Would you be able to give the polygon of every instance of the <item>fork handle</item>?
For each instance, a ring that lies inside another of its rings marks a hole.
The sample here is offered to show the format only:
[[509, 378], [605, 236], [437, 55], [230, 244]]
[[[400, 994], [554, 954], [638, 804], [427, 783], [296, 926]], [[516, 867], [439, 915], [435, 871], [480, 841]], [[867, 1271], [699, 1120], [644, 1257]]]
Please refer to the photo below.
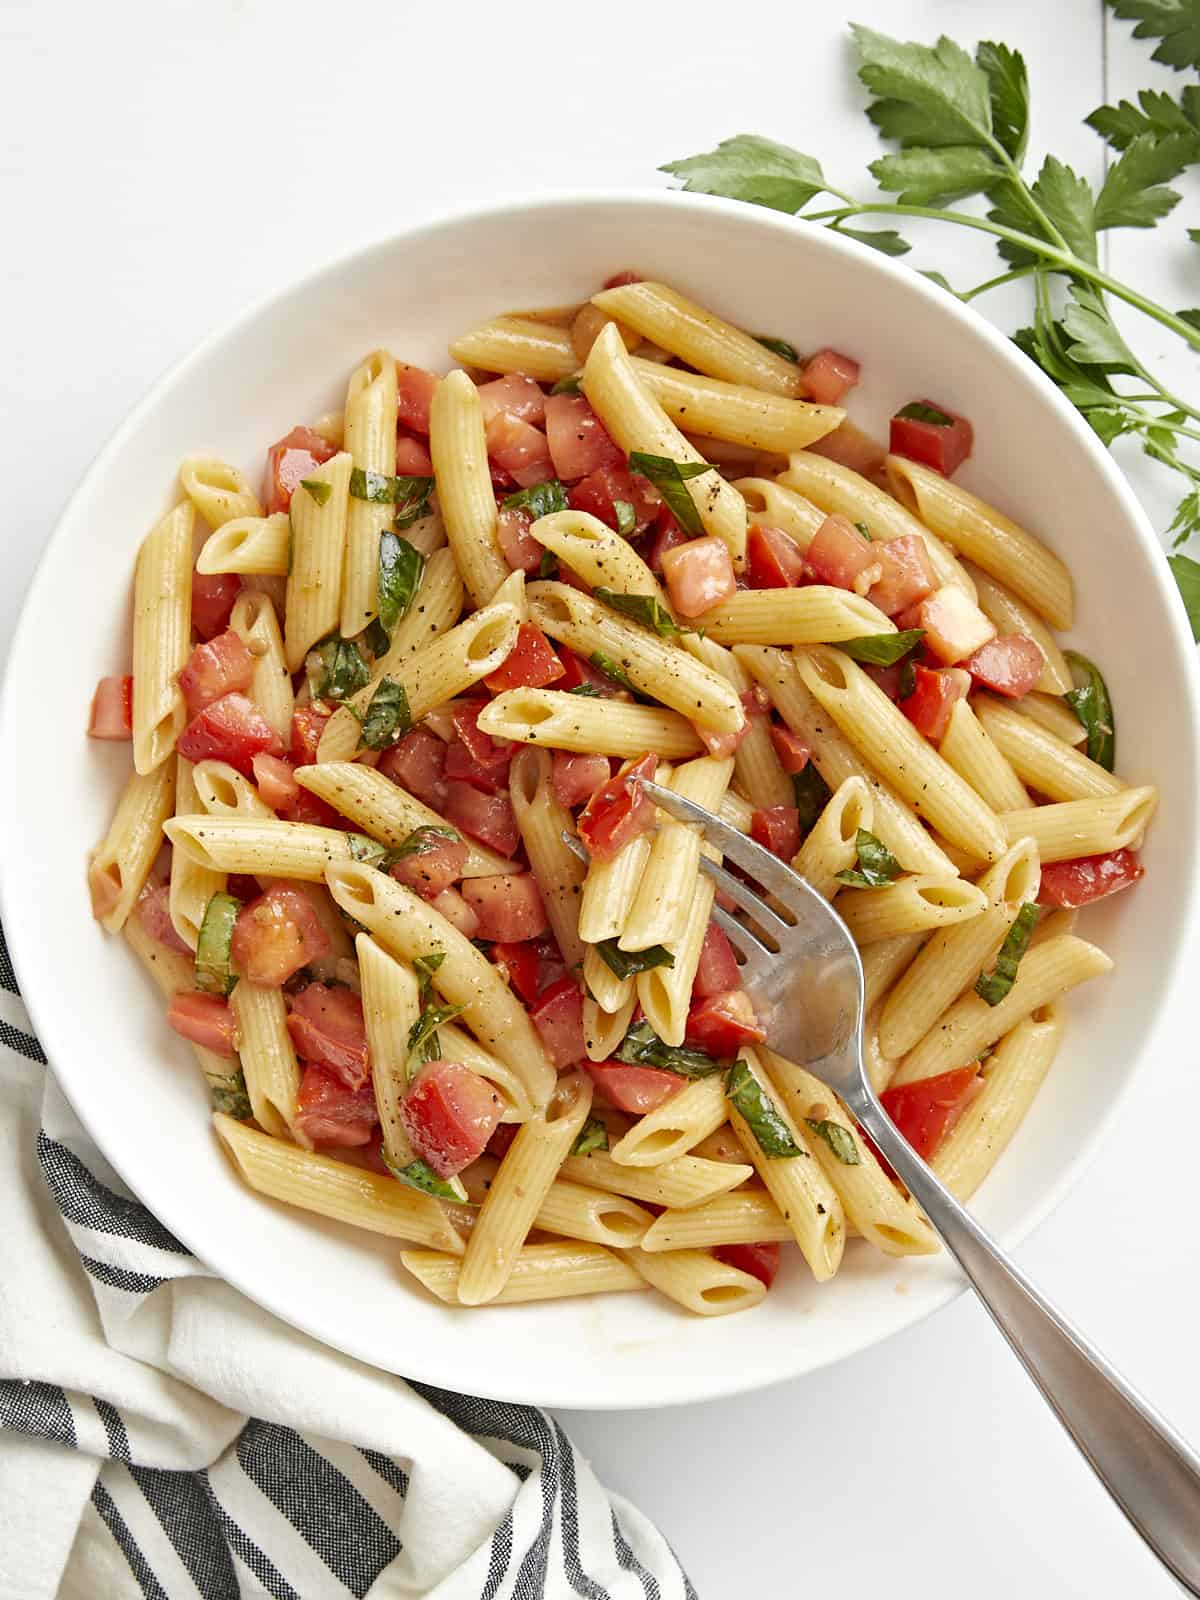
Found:
[[851, 1108], [958, 1262], [1007, 1341], [1100, 1480], [1145, 1542], [1189, 1593], [1200, 1597], [1200, 1459], [1174, 1430], [1052, 1306], [914, 1152], [873, 1099]]

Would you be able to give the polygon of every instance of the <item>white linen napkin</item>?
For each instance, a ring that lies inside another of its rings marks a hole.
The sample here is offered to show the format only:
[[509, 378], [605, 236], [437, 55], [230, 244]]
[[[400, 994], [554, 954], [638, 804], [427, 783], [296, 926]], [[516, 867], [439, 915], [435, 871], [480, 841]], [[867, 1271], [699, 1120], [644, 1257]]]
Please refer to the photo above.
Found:
[[21, 1002], [0, 930], [0, 1596], [8, 1600], [234, 1600], [261, 1596], [279, 1600], [417, 1600], [567, 1600], [695, 1600], [695, 1592], [666, 1541], [644, 1516], [601, 1486], [553, 1418], [539, 1410], [458, 1395], [405, 1381], [334, 1352], [263, 1311], [203, 1267], [124, 1187], [82, 1129], [48, 1069]]

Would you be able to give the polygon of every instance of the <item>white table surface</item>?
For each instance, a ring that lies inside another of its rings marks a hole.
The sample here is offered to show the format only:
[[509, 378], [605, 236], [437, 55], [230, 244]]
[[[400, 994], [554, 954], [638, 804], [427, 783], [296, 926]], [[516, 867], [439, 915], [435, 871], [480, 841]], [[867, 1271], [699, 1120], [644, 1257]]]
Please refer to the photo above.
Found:
[[[1100, 0], [908, 0], [738, 1], [610, 0], [603, 8], [540, 0], [514, 5], [397, 0], [128, 0], [116, 6], [8, 0], [1, 10], [0, 187], [5, 507], [0, 556], [0, 649], [6, 646], [28, 578], [60, 508], [104, 438], [162, 370], [249, 303], [335, 254], [427, 216], [513, 194], [653, 184], [658, 162], [693, 153], [738, 130], [760, 131], [814, 151], [840, 181], [865, 193], [876, 144], [849, 68], [848, 17], [909, 37], [998, 38], [1024, 49], [1034, 82], [1034, 151], [1050, 148], [1096, 179], [1102, 147], [1079, 121], [1095, 105], [1156, 81], [1178, 86], [1117, 23], [1104, 24]], [[659, 1520], [706, 1600], [822, 1591], [1006, 1600], [1014, 1595], [1163, 1597], [1177, 1592], [1102, 1494], [979, 1308], [963, 1299], [926, 1323], [832, 1370], [741, 1399], [655, 1413], [569, 1414], [563, 1419], [607, 1481]], [[1192, 1438], [1200, 1438], [1195, 1315], [1200, 1249], [1194, 1182], [1200, 1092], [1191, 1037], [1146, 1070], [1121, 1122], [1069, 1199], [1021, 1253], [1022, 1262]], [[1197, 303], [1193, 261], [1181, 223], [1112, 240], [1111, 268], [1177, 306]], [[922, 259], [962, 284], [984, 252], [945, 227], [927, 235]], [[1196, 392], [1197, 364], [1148, 325], [1137, 337], [1178, 386]], [[1157, 526], [1166, 526], [1170, 501], [1129, 458]], [[1021, 306], [1017, 289], [984, 305], [1011, 329]]]

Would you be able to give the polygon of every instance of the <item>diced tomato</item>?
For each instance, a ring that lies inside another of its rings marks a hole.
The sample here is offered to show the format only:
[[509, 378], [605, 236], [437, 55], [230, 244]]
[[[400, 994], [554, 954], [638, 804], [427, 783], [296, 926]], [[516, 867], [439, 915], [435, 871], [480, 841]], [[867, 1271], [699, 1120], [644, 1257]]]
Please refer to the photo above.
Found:
[[87, 733], [90, 738], [111, 741], [129, 741], [132, 737], [132, 704], [133, 682], [131, 675], [100, 678], [92, 700]]
[[662, 504], [660, 496], [646, 478], [630, 472], [623, 464], [599, 467], [571, 488], [568, 498], [572, 508], [595, 516], [615, 530], [619, 531], [615, 502], [622, 501], [632, 506], [635, 520], [635, 532], [640, 532], [654, 521]]
[[557, 1068], [567, 1067], [586, 1058], [586, 1049], [583, 1024], [583, 995], [574, 977], [564, 977], [542, 992], [531, 1009], [530, 1014], [549, 1058]]
[[891, 617], [922, 600], [932, 592], [936, 582], [925, 542], [919, 535], [909, 534], [890, 540], [877, 541], [872, 547], [873, 559], [883, 568], [883, 574], [868, 592], [870, 603]]
[[371, 1142], [378, 1120], [374, 1091], [369, 1080], [356, 1089], [349, 1089], [337, 1076], [312, 1063], [303, 1069], [298, 1095], [297, 1128], [315, 1144], [344, 1147], [364, 1146]]
[[309, 900], [299, 889], [284, 883], [277, 883], [243, 909], [235, 922], [231, 945], [232, 960], [237, 971], [252, 983], [277, 988], [302, 967], [330, 952], [330, 940]]
[[803, 771], [807, 766], [811, 756], [811, 751], [800, 736], [783, 723], [771, 723], [770, 734], [777, 755], [784, 772], [790, 775]]
[[933, 1155], [972, 1092], [978, 1073], [978, 1063], [973, 1063], [935, 1076], [885, 1090], [880, 1097], [881, 1104], [897, 1129], [917, 1153], [926, 1161]]
[[445, 798], [445, 783], [443, 779], [447, 749], [445, 743], [425, 727], [416, 727], [383, 754], [376, 770], [407, 790], [415, 797], [431, 807], [440, 808]]
[[191, 948], [180, 936], [176, 930], [169, 911], [169, 886], [164, 883], [144, 888], [136, 903], [135, 911], [144, 929], [150, 936], [166, 946], [190, 957], [193, 953]]
[[564, 671], [562, 664], [543, 632], [533, 621], [520, 623], [514, 646], [499, 668], [484, 680], [488, 688], [496, 692], [519, 687], [543, 687], [563, 677]]
[[742, 1045], [761, 1041], [767, 1036], [758, 1024], [751, 1001], [743, 989], [738, 988], [704, 997], [692, 1006], [687, 1020], [686, 1039], [689, 1044], [713, 1056], [724, 1059], [734, 1057]]
[[725, 759], [734, 753], [748, 733], [750, 724], [747, 717], [739, 729], [732, 731], [718, 731], [699, 723], [693, 723], [693, 729], [704, 745], [709, 755], [716, 759]]
[[235, 1054], [235, 1032], [233, 1015], [228, 1002], [217, 996], [199, 992], [181, 991], [172, 996], [167, 1013], [167, 1021], [176, 1032], [193, 1043], [227, 1059]]
[[502, 1160], [510, 1148], [519, 1130], [519, 1124], [511, 1123], [499, 1123], [493, 1132], [486, 1148], [486, 1153]]
[[665, 503], [656, 515], [645, 558], [652, 571], [658, 576], [662, 576], [666, 557], [668, 553], [687, 544], [691, 536], [681, 527]]
[[509, 762], [485, 764], [478, 761], [472, 756], [468, 747], [462, 741], [455, 741], [446, 748], [444, 774], [447, 781], [459, 781], [467, 783], [486, 795], [496, 795], [508, 785]]
[[660, 1106], [684, 1089], [687, 1080], [679, 1075], [663, 1069], [614, 1061], [596, 1062], [585, 1062], [585, 1069], [599, 1091], [613, 1107], [635, 1115], [644, 1115]]
[[483, 1153], [498, 1123], [504, 1106], [498, 1094], [487, 1081], [458, 1061], [435, 1060], [422, 1067], [399, 1108], [401, 1119], [415, 1150], [441, 1178], [451, 1178], [461, 1171]]
[[844, 420], [838, 427], [805, 448], [814, 453], [834, 461], [868, 478], [873, 478], [883, 467], [888, 453], [878, 441], [848, 420]]
[[457, 889], [452, 886], [443, 890], [431, 903], [433, 908], [466, 938], [474, 939], [478, 933], [479, 925], [476, 914]]
[[1059, 908], [1075, 908], [1118, 892], [1131, 886], [1143, 876], [1145, 870], [1136, 853], [1124, 847], [1108, 853], [1042, 864], [1039, 903]]
[[1023, 634], [1012, 634], [993, 638], [961, 662], [977, 684], [1008, 698], [1019, 698], [1034, 688], [1039, 680], [1045, 665], [1045, 654], [1036, 641]]
[[192, 572], [191, 625], [202, 640], [209, 640], [227, 629], [235, 601], [243, 586], [241, 577], [235, 574], [219, 574], [205, 575]]
[[397, 476], [409, 476], [424, 477], [433, 475], [432, 459], [426, 444], [408, 433], [401, 432], [397, 434], [395, 471]]
[[519, 507], [501, 507], [497, 520], [497, 540], [506, 562], [511, 570], [533, 574], [537, 572], [546, 553], [544, 548], [529, 532], [533, 519], [528, 511]]
[[665, 552], [662, 558], [663, 571], [672, 605], [677, 612], [689, 618], [698, 617], [736, 593], [736, 580], [729, 550], [723, 540], [714, 536], [693, 538], [685, 544]]
[[228, 693], [248, 689], [254, 676], [255, 662], [243, 640], [230, 629], [211, 640], [195, 646], [178, 679], [186, 703], [189, 716], [193, 717], [204, 708]]
[[312, 764], [316, 762], [320, 738], [333, 712], [310, 705], [295, 708], [293, 714], [290, 741], [290, 755], [294, 764], [299, 766]]
[[918, 403], [949, 419], [943, 423], [895, 414], [890, 421], [890, 446], [891, 452], [922, 464], [946, 477], [950, 477], [971, 453], [973, 446], [973, 428], [967, 419], [925, 399]]
[[573, 809], [588, 799], [597, 788], [608, 780], [610, 773], [608, 757], [598, 755], [577, 754], [556, 750], [553, 755], [552, 786], [556, 797], [567, 809]]
[[245, 905], [257, 898], [261, 891], [260, 886], [257, 879], [249, 875], [241, 874], [229, 874], [226, 883], [226, 891]]
[[866, 539], [848, 518], [836, 513], [827, 516], [811, 540], [804, 557], [805, 576], [813, 582], [853, 590], [857, 579], [877, 562], [874, 545]]
[[455, 704], [450, 718], [458, 737], [472, 758], [484, 767], [507, 770], [515, 753], [514, 742], [503, 738], [494, 738], [478, 726], [478, 719], [488, 702], [481, 699], [472, 701], [461, 701]]
[[625, 458], [584, 396], [569, 394], [547, 396], [545, 405], [546, 435], [556, 475], [564, 481], [578, 480], [604, 466], [625, 467]]
[[765, 525], [755, 524], [749, 528], [747, 572], [751, 589], [785, 588], [798, 585], [804, 576], [804, 555], [797, 543], [782, 530]]
[[336, 453], [334, 447], [320, 434], [305, 426], [297, 426], [268, 449], [263, 500], [268, 515], [287, 510], [293, 493], [299, 483]]
[[718, 1246], [713, 1248], [712, 1253], [717, 1260], [757, 1278], [766, 1288], [770, 1288], [778, 1271], [780, 1260], [780, 1244], [776, 1240]]
[[478, 919], [478, 937], [508, 944], [533, 939], [546, 931], [548, 924], [540, 892], [532, 873], [500, 874], [463, 880], [460, 892]]
[[934, 743], [939, 743], [946, 734], [955, 704], [964, 697], [970, 686], [970, 679], [959, 669], [930, 670], [919, 664], [914, 667], [915, 685], [912, 693], [898, 701], [901, 710], [919, 732]]
[[710, 920], [707, 926], [692, 987], [692, 999], [697, 1000], [739, 988], [740, 972], [732, 945], [724, 932], [715, 921]]
[[533, 1004], [539, 989], [539, 971], [540, 961], [537, 943], [533, 940], [516, 942], [496, 942], [491, 949], [491, 959], [505, 970], [508, 983], [526, 1005]]
[[507, 857], [514, 855], [520, 843], [520, 835], [509, 799], [505, 794], [489, 795], [462, 781], [449, 781], [446, 786], [443, 814], [452, 825]]
[[863, 665], [863, 669], [876, 685], [894, 702], [898, 702], [900, 698], [901, 681], [904, 668], [904, 664], [898, 663], [887, 666], [867, 663]]
[[494, 416], [505, 412], [526, 423], [540, 425], [545, 419], [545, 395], [536, 381], [524, 374], [516, 373], [500, 377], [480, 385], [477, 390], [486, 426]]
[[329, 987], [319, 982], [306, 985], [293, 998], [287, 1021], [288, 1030], [297, 1053], [304, 1061], [322, 1066], [341, 1080], [348, 1088], [357, 1089], [367, 1080], [369, 1069], [368, 1046], [362, 1000], [348, 987]]
[[752, 816], [751, 836], [755, 841], [789, 863], [799, 849], [800, 837], [799, 810], [789, 805], [755, 809]]
[[413, 890], [425, 900], [433, 901], [458, 881], [469, 854], [469, 848], [464, 841], [433, 837], [427, 848], [409, 855], [394, 863], [390, 870], [392, 877]]
[[298, 788], [296, 795], [279, 813], [284, 820], [324, 827], [349, 829], [355, 827], [323, 799], [303, 788]]
[[568, 691], [585, 683], [594, 688], [605, 698], [618, 698], [625, 692], [611, 679], [588, 661], [577, 655], [566, 647], [560, 645], [557, 652], [564, 668], [564, 674], [558, 685], [560, 690]]
[[636, 272], [626, 270], [618, 273], [605, 280], [603, 289], [612, 289], [643, 281], [643, 276]]
[[555, 476], [555, 470], [550, 458], [549, 446], [545, 434], [520, 418], [506, 411], [498, 411], [486, 425], [486, 441], [490, 458], [524, 488], [547, 481]]
[[648, 754], [638, 760], [625, 762], [617, 774], [595, 790], [578, 819], [579, 836], [594, 859], [602, 861], [612, 859], [624, 845], [654, 825], [655, 808], [636, 781], [638, 777], [653, 780], [657, 765], [657, 754]]
[[952, 665], [975, 653], [996, 634], [995, 626], [961, 588], [945, 584], [919, 604], [920, 625], [925, 631], [925, 644], [943, 664]]
[[430, 430], [430, 408], [434, 393], [440, 380], [438, 375], [421, 368], [397, 362], [398, 406], [398, 419], [401, 424], [417, 433], [428, 437]]
[[805, 362], [802, 371], [805, 386], [810, 400], [823, 405], [840, 405], [847, 392], [859, 383], [860, 367], [857, 361], [833, 349], [827, 347], [818, 351]]
[[253, 757], [261, 751], [277, 756], [282, 753], [282, 741], [251, 700], [239, 693], [229, 693], [204, 708], [187, 725], [178, 742], [179, 753], [194, 763], [208, 758], [226, 761], [247, 777], [251, 777]]

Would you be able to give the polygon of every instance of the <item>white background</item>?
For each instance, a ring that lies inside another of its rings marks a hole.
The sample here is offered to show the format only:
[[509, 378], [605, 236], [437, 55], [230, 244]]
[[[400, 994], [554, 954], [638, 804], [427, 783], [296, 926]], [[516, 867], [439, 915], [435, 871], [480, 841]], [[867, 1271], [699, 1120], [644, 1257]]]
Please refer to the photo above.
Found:
[[[1095, 105], [1154, 82], [1179, 87], [1095, 0], [739, 1], [611, 0], [603, 7], [560, 1], [405, 0], [165, 0], [110, 4], [6, 0], [0, 11], [0, 207], [4, 524], [0, 539], [0, 650], [6, 647], [26, 583], [60, 508], [104, 438], [160, 372], [249, 303], [343, 250], [439, 213], [515, 194], [655, 184], [655, 166], [741, 130], [766, 133], [813, 151], [842, 186], [868, 191], [865, 164], [878, 150], [850, 70], [848, 16], [908, 37], [1000, 38], [1024, 50], [1034, 84], [1034, 153], [1052, 149], [1094, 179], [1102, 174], [1101, 144], [1079, 121]], [[569, 1414], [563, 1419], [606, 1480], [661, 1522], [706, 1600], [823, 1592], [1007, 1600], [1013, 1595], [1158, 1597], [1176, 1592], [1098, 1489], [980, 1309], [963, 1300], [922, 1326], [832, 1370], [743, 1399], [657, 1413]], [[1198, 1440], [1196, 1163], [1200, 1101], [1192, 1039], [1180, 1037], [1177, 1051], [1150, 1066], [1087, 1177], [1021, 1254], [1022, 1262], [1186, 1432]], [[1109, 268], [1175, 307], [1200, 302], [1194, 257], [1179, 219], [1154, 233], [1113, 238]], [[960, 287], [996, 272], [975, 240], [942, 226], [922, 235], [919, 265], [940, 267]], [[1197, 366], [1152, 326], [1130, 330], [1178, 388], [1197, 393]], [[1124, 456], [1159, 528], [1171, 503], [1134, 456]], [[1025, 315], [1017, 288], [981, 304], [1008, 329]], [[47, 652], [47, 670], [70, 663], [69, 639]], [[1161, 959], [1148, 926], [1144, 959]], [[1194, 189], [1182, 207], [1200, 224]]]

